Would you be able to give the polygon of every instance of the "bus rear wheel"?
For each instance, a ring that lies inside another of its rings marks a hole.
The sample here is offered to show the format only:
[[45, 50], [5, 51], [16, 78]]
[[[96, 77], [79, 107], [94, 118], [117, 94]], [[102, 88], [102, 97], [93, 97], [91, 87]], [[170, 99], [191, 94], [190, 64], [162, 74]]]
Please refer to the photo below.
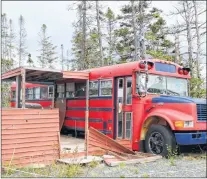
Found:
[[152, 153], [157, 155], [161, 155], [165, 157], [167, 157], [170, 150], [173, 151], [176, 149], [176, 141], [174, 136], [171, 130], [165, 126], [159, 125], [152, 125], [148, 131], [146, 135], [145, 142], [145, 148], [147, 153]]

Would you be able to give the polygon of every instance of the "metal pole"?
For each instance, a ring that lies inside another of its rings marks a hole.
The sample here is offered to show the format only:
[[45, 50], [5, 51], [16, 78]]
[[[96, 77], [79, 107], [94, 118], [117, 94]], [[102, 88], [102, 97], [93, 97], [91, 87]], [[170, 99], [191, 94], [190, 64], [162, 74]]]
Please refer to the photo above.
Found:
[[21, 85], [21, 80], [20, 82], [21, 78], [20, 80], [21, 76], [19, 75], [17, 76], [16, 77], [16, 108], [20, 108], [20, 95], [21, 95], [20, 91]]
[[86, 152], [85, 156], [87, 159], [88, 153], [88, 133], [89, 135], [88, 128], [88, 123], [89, 109], [89, 79], [87, 79], [86, 82], [86, 104], [85, 119], [85, 146]]
[[61, 48], [62, 56], [61, 55], [62, 61], [62, 72], [64, 70], [64, 66], [63, 61], [64, 63], [63, 54], [63, 44], [61, 44]]
[[22, 74], [22, 107], [24, 110], [25, 106], [25, 82], [26, 76], [25, 69], [23, 69], [22, 72], [21, 76]]
[[55, 106], [55, 83], [53, 83], [53, 91], [52, 104], [52, 108], [56, 107]]

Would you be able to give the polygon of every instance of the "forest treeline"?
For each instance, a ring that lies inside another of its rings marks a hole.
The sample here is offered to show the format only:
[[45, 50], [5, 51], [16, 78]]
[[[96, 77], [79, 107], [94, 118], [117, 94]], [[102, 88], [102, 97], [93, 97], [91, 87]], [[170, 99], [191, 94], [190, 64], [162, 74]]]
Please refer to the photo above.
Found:
[[[156, 58], [174, 62], [191, 68], [191, 73], [192, 77], [190, 86], [191, 96], [196, 97], [206, 97], [206, 89], [203, 87], [205, 79], [201, 74], [202, 68], [201, 59], [205, 59], [206, 53], [203, 48], [206, 37], [206, 21], [201, 21], [201, 17], [206, 11], [206, 2], [202, 1], [177, 1], [171, 12], [164, 14], [160, 9], [153, 7], [151, 1], [130, 1], [120, 9], [120, 14], [115, 14], [111, 8], [103, 7], [101, 1], [78, 1], [67, 7], [69, 11], [76, 11], [77, 17], [73, 24], [74, 31], [71, 43], [72, 48], [65, 51], [62, 44], [53, 44], [52, 39], [47, 30], [47, 24], [42, 24], [38, 31], [39, 38], [37, 42], [39, 55], [35, 57], [28, 51], [27, 40], [27, 32], [25, 26], [26, 20], [21, 14], [18, 19], [8, 19], [9, 14], [1, 14], [2, 22], [1, 26], [2, 50], [1, 58], [2, 64], [2, 73], [19, 66], [35, 66], [43, 68], [56, 68], [57, 64], [61, 64], [62, 69], [73, 70], [80, 70], [97, 67], [140, 60], [146, 58]], [[167, 25], [166, 16], [178, 19], [173, 25]], [[57, 54], [57, 46], [61, 46], [61, 54]], [[13, 20], [18, 20], [18, 27], [14, 27]]]

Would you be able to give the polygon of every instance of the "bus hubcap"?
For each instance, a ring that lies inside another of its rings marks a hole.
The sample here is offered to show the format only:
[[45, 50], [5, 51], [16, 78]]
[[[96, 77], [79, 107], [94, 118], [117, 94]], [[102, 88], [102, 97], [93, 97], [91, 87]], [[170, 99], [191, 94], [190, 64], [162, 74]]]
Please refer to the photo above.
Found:
[[154, 132], [150, 135], [149, 142], [149, 148], [152, 153], [157, 154], [161, 154], [163, 150], [164, 142], [163, 136], [158, 132]]

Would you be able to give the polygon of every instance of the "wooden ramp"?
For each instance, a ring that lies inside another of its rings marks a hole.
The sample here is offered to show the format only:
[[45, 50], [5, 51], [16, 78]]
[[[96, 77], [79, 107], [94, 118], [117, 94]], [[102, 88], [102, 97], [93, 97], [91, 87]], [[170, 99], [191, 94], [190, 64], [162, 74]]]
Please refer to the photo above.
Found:
[[91, 127], [90, 126], [89, 130], [88, 148], [100, 147], [98, 148], [105, 150], [106, 154], [109, 154], [103, 156], [104, 160], [105, 163], [110, 166], [116, 166], [122, 163], [128, 164], [139, 163], [151, 162], [162, 158], [162, 156], [160, 156], [152, 154], [139, 152], [135, 152], [131, 150], [131, 142], [128, 140], [114, 140], [103, 134], [97, 130]]
[[118, 142], [103, 134], [97, 130], [92, 127], [89, 127], [89, 131], [88, 148], [95, 147], [101, 147], [99, 148], [103, 149], [107, 151], [111, 151], [113, 152], [120, 153], [135, 154], [135, 152], [134, 152], [128, 148], [122, 145]]

